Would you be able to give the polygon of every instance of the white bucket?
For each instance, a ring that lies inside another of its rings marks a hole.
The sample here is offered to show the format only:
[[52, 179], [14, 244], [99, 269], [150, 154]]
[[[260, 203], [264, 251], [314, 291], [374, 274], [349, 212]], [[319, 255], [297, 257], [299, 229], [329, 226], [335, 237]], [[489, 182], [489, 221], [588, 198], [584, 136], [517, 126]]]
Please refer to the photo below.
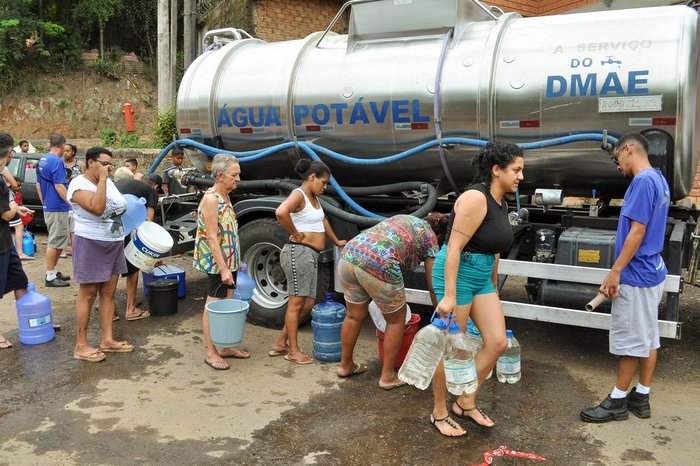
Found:
[[[371, 318], [373, 321], [377, 329], [384, 333], [386, 330], [386, 321], [381, 311], [377, 305], [374, 301], [370, 301], [368, 310]], [[409, 306], [407, 303], [406, 307], [406, 311], [405, 324], [408, 324], [411, 318], [411, 311]]]
[[132, 240], [125, 250], [125, 257], [131, 264], [137, 267], [144, 272], [151, 273], [157, 261], [172, 249], [174, 243], [173, 239], [167, 231], [162, 227], [154, 222], [146, 221], [135, 230], [132, 235]]

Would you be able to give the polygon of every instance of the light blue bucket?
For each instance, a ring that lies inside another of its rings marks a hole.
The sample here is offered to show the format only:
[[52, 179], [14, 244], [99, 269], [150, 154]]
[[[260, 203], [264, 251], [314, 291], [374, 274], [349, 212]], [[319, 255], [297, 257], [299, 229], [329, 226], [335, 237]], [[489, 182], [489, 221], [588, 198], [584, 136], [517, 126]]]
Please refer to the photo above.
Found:
[[249, 308], [249, 304], [244, 301], [236, 299], [221, 299], [206, 304], [206, 309], [208, 313], [209, 319], [210, 334], [213, 344], [218, 347], [234, 347], [240, 345], [243, 338], [244, 326]]

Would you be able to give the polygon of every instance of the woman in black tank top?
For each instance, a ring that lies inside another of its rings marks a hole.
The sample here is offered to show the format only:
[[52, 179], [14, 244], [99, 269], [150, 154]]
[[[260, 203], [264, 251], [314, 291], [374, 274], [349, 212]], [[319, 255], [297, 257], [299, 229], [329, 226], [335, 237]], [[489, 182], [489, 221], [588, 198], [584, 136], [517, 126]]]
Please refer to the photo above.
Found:
[[[513, 144], [492, 142], [487, 144], [473, 160], [476, 170], [475, 183], [459, 196], [453, 208], [447, 241], [436, 258], [433, 273], [434, 289], [439, 301], [436, 311], [442, 318], [453, 314], [463, 333], [466, 329], [467, 321], [470, 317], [480, 330], [484, 345], [477, 353], [476, 362], [479, 387], [507, 346], [504, 317], [497, 291], [499, 253], [508, 251], [513, 241], [513, 231], [508, 219], [508, 212], [504, 194], [515, 192], [519, 183], [523, 178], [524, 159], [522, 150]], [[433, 378], [434, 406], [430, 420], [442, 434], [448, 436], [460, 436], [466, 433], [449, 415], [451, 414], [461, 417], [479, 429], [488, 431], [495, 423], [478, 408], [476, 398], [478, 392], [459, 395], [452, 404], [450, 413], [446, 406], [446, 382], [443, 367], [438, 367]]]

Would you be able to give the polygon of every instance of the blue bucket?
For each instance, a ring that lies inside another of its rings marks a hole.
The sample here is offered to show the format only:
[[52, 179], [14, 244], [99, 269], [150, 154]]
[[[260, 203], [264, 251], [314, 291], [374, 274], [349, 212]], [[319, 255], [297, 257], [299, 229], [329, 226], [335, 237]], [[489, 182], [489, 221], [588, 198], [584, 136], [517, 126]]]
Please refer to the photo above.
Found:
[[216, 347], [234, 347], [240, 345], [243, 338], [244, 326], [249, 308], [249, 304], [244, 301], [236, 299], [222, 299], [208, 303], [205, 305], [209, 318], [209, 324], [211, 340]]

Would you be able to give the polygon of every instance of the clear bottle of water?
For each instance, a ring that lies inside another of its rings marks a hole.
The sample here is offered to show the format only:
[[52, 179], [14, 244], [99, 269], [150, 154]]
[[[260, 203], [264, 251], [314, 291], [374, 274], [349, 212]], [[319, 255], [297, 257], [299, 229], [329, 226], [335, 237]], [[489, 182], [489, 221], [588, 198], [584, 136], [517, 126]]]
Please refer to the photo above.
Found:
[[475, 392], [478, 386], [476, 366], [474, 358], [476, 351], [476, 347], [471, 339], [465, 334], [461, 332], [456, 322], [452, 321], [449, 327], [444, 358], [444, 365], [447, 389], [451, 393], [455, 395], [460, 395], [464, 393], [471, 393]]
[[506, 330], [506, 334], [508, 341], [508, 345], [506, 350], [498, 359], [496, 366], [496, 371], [499, 382], [513, 384], [517, 382], [521, 379], [521, 348], [517, 340], [513, 335], [512, 330]]
[[[474, 344], [476, 348], [475, 350], [475, 354], [482, 348], [483, 344], [483, 340], [481, 336], [478, 328], [470, 318], [467, 325], [467, 336], [471, 339]], [[493, 374], [493, 368], [486, 377], [486, 379], [490, 379]]]
[[399, 379], [422, 390], [426, 389], [430, 384], [435, 371], [444, 353], [447, 337], [447, 332], [448, 324], [434, 313], [430, 324], [419, 331], [415, 336], [403, 364], [399, 370], [398, 375]]

